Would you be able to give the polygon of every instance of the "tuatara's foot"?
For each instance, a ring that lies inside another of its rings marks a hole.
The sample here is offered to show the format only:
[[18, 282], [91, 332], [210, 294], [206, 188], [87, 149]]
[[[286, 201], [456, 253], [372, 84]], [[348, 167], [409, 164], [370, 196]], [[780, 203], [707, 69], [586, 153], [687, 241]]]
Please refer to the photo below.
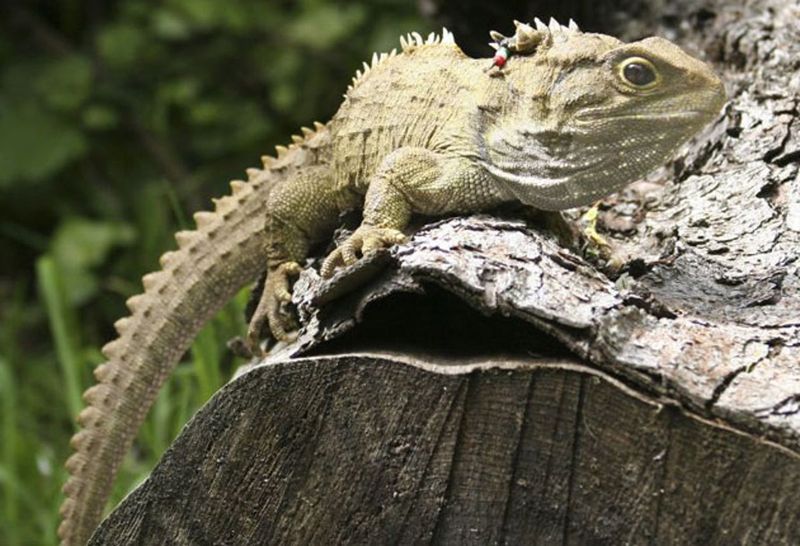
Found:
[[401, 231], [390, 228], [383, 228], [362, 224], [349, 238], [336, 249], [328, 255], [323, 264], [321, 270], [322, 277], [327, 278], [332, 276], [336, 268], [340, 266], [348, 266], [354, 264], [360, 257], [380, 249], [404, 242], [405, 236]]
[[298, 325], [297, 321], [289, 306], [291, 302], [291, 281], [301, 273], [301, 266], [295, 262], [286, 262], [268, 272], [259, 304], [251, 319], [246, 340], [247, 348], [255, 355], [262, 355], [259, 343], [261, 332], [265, 323], [268, 323], [271, 333], [277, 340], [289, 342], [296, 338]]
[[588, 242], [589, 246], [588, 251], [597, 255], [604, 256], [609, 254], [612, 247], [608, 241], [601, 235], [597, 231], [597, 225], [600, 200], [581, 216], [581, 222], [587, 224], [583, 231], [584, 236]]

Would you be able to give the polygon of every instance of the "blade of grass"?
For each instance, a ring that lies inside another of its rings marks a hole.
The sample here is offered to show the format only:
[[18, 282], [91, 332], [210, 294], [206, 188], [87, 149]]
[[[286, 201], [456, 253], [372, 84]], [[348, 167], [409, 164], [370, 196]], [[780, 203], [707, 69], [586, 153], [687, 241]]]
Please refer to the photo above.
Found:
[[166, 179], [162, 179], [162, 186], [175, 218], [181, 229], [190, 229], [190, 223], [184, 210], [181, 205], [179, 197], [175, 189], [174, 185], [169, 183]]
[[206, 400], [219, 388], [221, 381], [221, 352], [217, 341], [216, 320], [212, 320], [201, 330], [191, 348], [193, 364], [199, 387], [198, 399]]
[[64, 395], [67, 407], [73, 416], [77, 416], [83, 406], [81, 398], [82, 371], [85, 367], [79, 349], [80, 345], [77, 334], [73, 326], [76, 322], [75, 314], [68, 304], [61, 284], [57, 266], [52, 257], [46, 255], [37, 260], [36, 271], [40, 294], [45, 306], [65, 387]]
[[[20, 358], [20, 351], [17, 340], [21, 325], [21, 312], [25, 307], [25, 287], [21, 282], [15, 288], [9, 300], [0, 313], [0, 387], [0, 433], [2, 437], [2, 448], [0, 448], [0, 467], [9, 476], [19, 476], [21, 471], [19, 458], [23, 450], [20, 434], [20, 417], [19, 388], [13, 363]], [[0, 490], [4, 510], [2, 528], [8, 527], [4, 533], [10, 545], [20, 543], [20, 530], [12, 523], [18, 521], [21, 501], [19, 491], [4, 482]]]
[[[18, 446], [20, 441], [17, 431], [17, 400], [16, 396], [17, 388], [13, 372], [7, 359], [0, 357], [0, 400], [2, 404], [2, 463], [0, 463], [0, 474], [11, 476], [18, 476], [17, 461]], [[19, 506], [20, 498], [18, 488], [13, 487], [7, 480], [3, 480], [2, 494], [4, 510], [4, 518], [8, 528], [4, 531], [9, 544], [19, 544], [19, 539], [16, 529], [12, 522], [17, 521], [20, 513]]]

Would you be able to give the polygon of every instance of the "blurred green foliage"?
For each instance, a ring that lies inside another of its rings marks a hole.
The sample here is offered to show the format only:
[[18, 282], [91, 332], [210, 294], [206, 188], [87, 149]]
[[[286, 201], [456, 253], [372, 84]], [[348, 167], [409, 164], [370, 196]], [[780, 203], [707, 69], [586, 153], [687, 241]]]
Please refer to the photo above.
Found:
[[[174, 245], [170, 233], [185, 227], [191, 211], [208, 207], [210, 197], [225, 193], [229, 179], [237, 178], [276, 144], [285, 144], [301, 125], [331, 117], [352, 74], [372, 52], [395, 48], [400, 32], [432, 30], [418, 17], [414, 1], [232, 0], [58, 0], [4, 3], [0, 11], [0, 354], [0, 540], [5, 545], [54, 543], [64, 461], [82, 391], [91, 382], [91, 368], [102, 360], [98, 349], [113, 336], [112, 322], [125, 314], [124, 300], [141, 289], [139, 277], [157, 266], [157, 256]], [[160, 397], [119, 480], [115, 501], [142, 479], [197, 406], [229, 378], [237, 361], [225, 350], [225, 340], [243, 332], [244, 292], [203, 331], [187, 358]]]

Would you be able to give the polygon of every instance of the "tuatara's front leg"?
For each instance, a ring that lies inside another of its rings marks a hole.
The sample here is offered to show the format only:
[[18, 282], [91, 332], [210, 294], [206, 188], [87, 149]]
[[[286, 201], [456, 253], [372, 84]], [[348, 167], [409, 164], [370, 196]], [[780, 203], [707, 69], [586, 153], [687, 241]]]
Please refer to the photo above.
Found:
[[416, 147], [406, 147], [394, 151], [386, 157], [370, 180], [365, 198], [362, 224], [355, 232], [327, 257], [322, 266], [321, 273], [323, 277], [330, 277], [338, 266], [354, 264], [360, 257], [380, 249], [402, 242], [405, 238], [403, 232], [413, 212], [433, 216], [464, 211], [474, 211], [495, 205], [503, 200], [501, 193], [492, 185], [488, 176], [475, 162], [465, 158]]

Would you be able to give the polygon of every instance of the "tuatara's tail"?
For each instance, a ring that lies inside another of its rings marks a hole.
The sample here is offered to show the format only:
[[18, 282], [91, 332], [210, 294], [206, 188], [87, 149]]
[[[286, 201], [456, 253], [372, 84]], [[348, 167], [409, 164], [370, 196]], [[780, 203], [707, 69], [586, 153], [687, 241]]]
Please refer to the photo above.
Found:
[[264, 157], [264, 169], [248, 170], [249, 182], [231, 182], [232, 194], [215, 201], [216, 211], [196, 213], [197, 230], [177, 233], [178, 250], [165, 253], [161, 259], [162, 270], [143, 277], [144, 293], [127, 300], [131, 315], [114, 323], [120, 337], [103, 347], [102, 353], [109, 360], [95, 369], [96, 384], [83, 394], [87, 405], [77, 418], [82, 429], [73, 436], [71, 444], [75, 451], [66, 464], [70, 477], [63, 488], [66, 498], [61, 507], [62, 520], [58, 531], [62, 546], [82, 546], [87, 542], [100, 520], [118, 469], [158, 391], [204, 323], [243, 286], [258, 276], [265, 266], [265, 207], [271, 187], [292, 180], [298, 170], [316, 163], [327, 139], [327, 131], [318, 123], [315, 130], [306, 129], [290, 148], [278, 147], [278, 159]]

